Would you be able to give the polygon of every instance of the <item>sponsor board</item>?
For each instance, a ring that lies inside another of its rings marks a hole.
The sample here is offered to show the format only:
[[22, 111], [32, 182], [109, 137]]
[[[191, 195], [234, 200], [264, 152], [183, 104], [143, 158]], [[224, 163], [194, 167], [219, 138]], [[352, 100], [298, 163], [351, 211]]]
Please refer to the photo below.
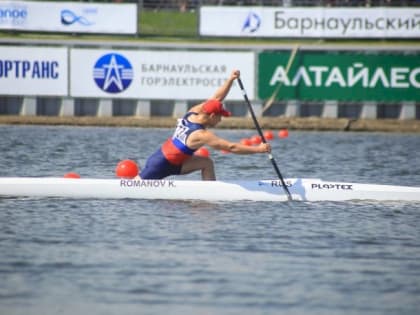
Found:
[[28, 47], [18, 47], [0, 46], [0, 93], [4, 95], [34, 95], [57, 96], [66, 96], [68, 84], [68, 57], [67, 48]]
[[296, 56], [291, 68], [287, 73], [286, 68], [291, 52], [263, 52], [258, 55], [258, 98], [265, 99], [271, 97], [277, 87], [281, 86], [277, 96], [278, 100], [290, 99], [311, 100], [366, 101], [420, 101], [420, 54], [416, 53], [412, 54], [390, 53], [360, 54], [351, 52], [320, 52], [300, 51]]
[[[204, 99], [211, 97], [219, 86], [229, 77], [233, 69], [241, 69], [244, 84], [247, 88], [250, 98], [254, 98], [254, 74], [255, 70], [254, 63], [254, 54], [247, 52], [205, 52], [195, 51], [191, 52], [157, 51], [136, 51], [128, 50], [120, 51], [81, 49], [70, 49], [71, 63], [70, 94], [74, 97], [102, 97], [123, 98], [183, 100]], [[240, 89], [233, 87], [228, 96], [229, 100], [243, 100]]]
[[[289, 8], [281, 7], [202, 6], [200, 10], [199, 34], [203, 36], [265, 37], [292, 38], [420, 38], [420, 9], [415, 7], [409, 8], [382, 7], [370, 8], [355, 8], [343, 7], [339, 8], [317, 7], [293, 7]], [[219, 21], [229, 21], [229, 23], [223, 23]]]
[[65, 32], [126, 34], [137, 34], [137, 4], [109, 4], [87, 3], [71, 2], [11, 1], [0, 1], [0, 29], [27, 31]]

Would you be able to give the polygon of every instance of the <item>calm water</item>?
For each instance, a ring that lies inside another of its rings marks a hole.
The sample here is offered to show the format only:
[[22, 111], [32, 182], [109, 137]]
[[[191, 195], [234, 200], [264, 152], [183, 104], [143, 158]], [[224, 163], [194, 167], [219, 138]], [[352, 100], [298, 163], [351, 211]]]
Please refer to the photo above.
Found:
[[[327, 202], [310, 203], [306, 202], [276, 203], [256, 202], [224, 203], [112, 200], [74, 200], [70, 199], [2, 198], [0, 202], [0, 314], [285, 314], [418, 314], [420, 309], [420, 203], [388, 203], [358, 202], [337, 203]], [[114, 177], [114, 169], [119, 160], [127, 158], [136, 159], [143, 165], [146, 158], [172, 131], [165, 129], [88, 128], [0, 126], [0, 176], [61, 176], [70, 171], [76, 171], [83, 177]], [[274, 155], [285, 177], [314, 177], [331, 180], [420, 186], [420, 136], [403, 134], [291, 132], [289, 138], [272, 142]], [[247, 179], [276, 178], [266, 155], [242, 156], [212, 152], [219, 179]], [[254, 131], [215, 131], [220, 135], [236, 140], [253, 135]], [[198, 179], [197, 174], [185, 178]]]

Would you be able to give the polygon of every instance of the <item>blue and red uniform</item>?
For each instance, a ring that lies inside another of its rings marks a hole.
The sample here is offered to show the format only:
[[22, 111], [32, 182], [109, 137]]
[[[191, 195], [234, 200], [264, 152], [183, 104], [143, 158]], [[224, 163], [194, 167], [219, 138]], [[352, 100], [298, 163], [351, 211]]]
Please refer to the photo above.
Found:
[[177, 126], [172, 137], [165, 141], [161, 147], [147, 159], [145, 166], [140, 173], [140, 177], [143, 179], [161, 179], [171, 175], [179, 175], [184, 161], [190, 158], [194, 154], [195, 150], [187, 146], [186, 143], [189, 136], [192, 132], [205, 128], [203, 125], [189, 121], [188, 117], [197, 113], [192, 112], [188, 112], [183, 118], [178, 120]]

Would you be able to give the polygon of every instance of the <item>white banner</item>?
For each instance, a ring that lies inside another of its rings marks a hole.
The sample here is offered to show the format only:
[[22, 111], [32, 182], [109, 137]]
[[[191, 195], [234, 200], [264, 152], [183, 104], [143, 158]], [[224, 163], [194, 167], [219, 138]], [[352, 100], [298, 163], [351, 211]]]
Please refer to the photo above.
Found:
[[[250, 98], [254, 98], [255, 80], [254, 75], [255, 71], [254, 54], [249, 52], [203, 52], [187, 51], [183, 52], [165, 51], [119, 51], [80, 49], [74, 49], [70, 50], [71, 62], [70, 94], [74, 97], [99, 97], [182, 100], [200, 100], [210, 98], [219, 86], [228, 78], [234, 68], [241, 71], [244, 84]], [[233, 87], [228, 96], [228, 100], [242, 100], [243, 98], [239, 88]]]
[[28, 47], [12, 47], [0, 46], [0, 95], [27, 95], [64, 96], [68, 95], [68, 59], [67, 48]]
[[91, 3], [69, 2], [45, 2], [13, 1], [0, 1], [0, 29], [31, 31], [94, 33], [137, 34], [137, 4], [105, 4]]
[[420, 38], [420, 8], [387, 8], [383, 7], [371, 8], [348, 8], [294, 7], [290, 8], [276, 7], [248, 7], [202, 6], [200, 10], [200, 18], [199, 33], [203, 36], [265, 37], [290, 38], [412, 38]]

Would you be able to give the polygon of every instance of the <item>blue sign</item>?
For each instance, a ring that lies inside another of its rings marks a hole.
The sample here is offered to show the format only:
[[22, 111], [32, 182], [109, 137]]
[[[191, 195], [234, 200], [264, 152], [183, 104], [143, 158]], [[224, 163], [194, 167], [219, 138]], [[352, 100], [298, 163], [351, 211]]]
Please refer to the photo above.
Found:
[[93, 72], [93, 77], [97, 86], [102, 90], [108, 93], [116, 94], [120, 93], [127, 89], [130, 85], [133, 79], [134, 74], [132, 66], [128, 60], [123, 56], [119, 54], [115, 53], [110, 53], [99, 58], [94, 67]]

